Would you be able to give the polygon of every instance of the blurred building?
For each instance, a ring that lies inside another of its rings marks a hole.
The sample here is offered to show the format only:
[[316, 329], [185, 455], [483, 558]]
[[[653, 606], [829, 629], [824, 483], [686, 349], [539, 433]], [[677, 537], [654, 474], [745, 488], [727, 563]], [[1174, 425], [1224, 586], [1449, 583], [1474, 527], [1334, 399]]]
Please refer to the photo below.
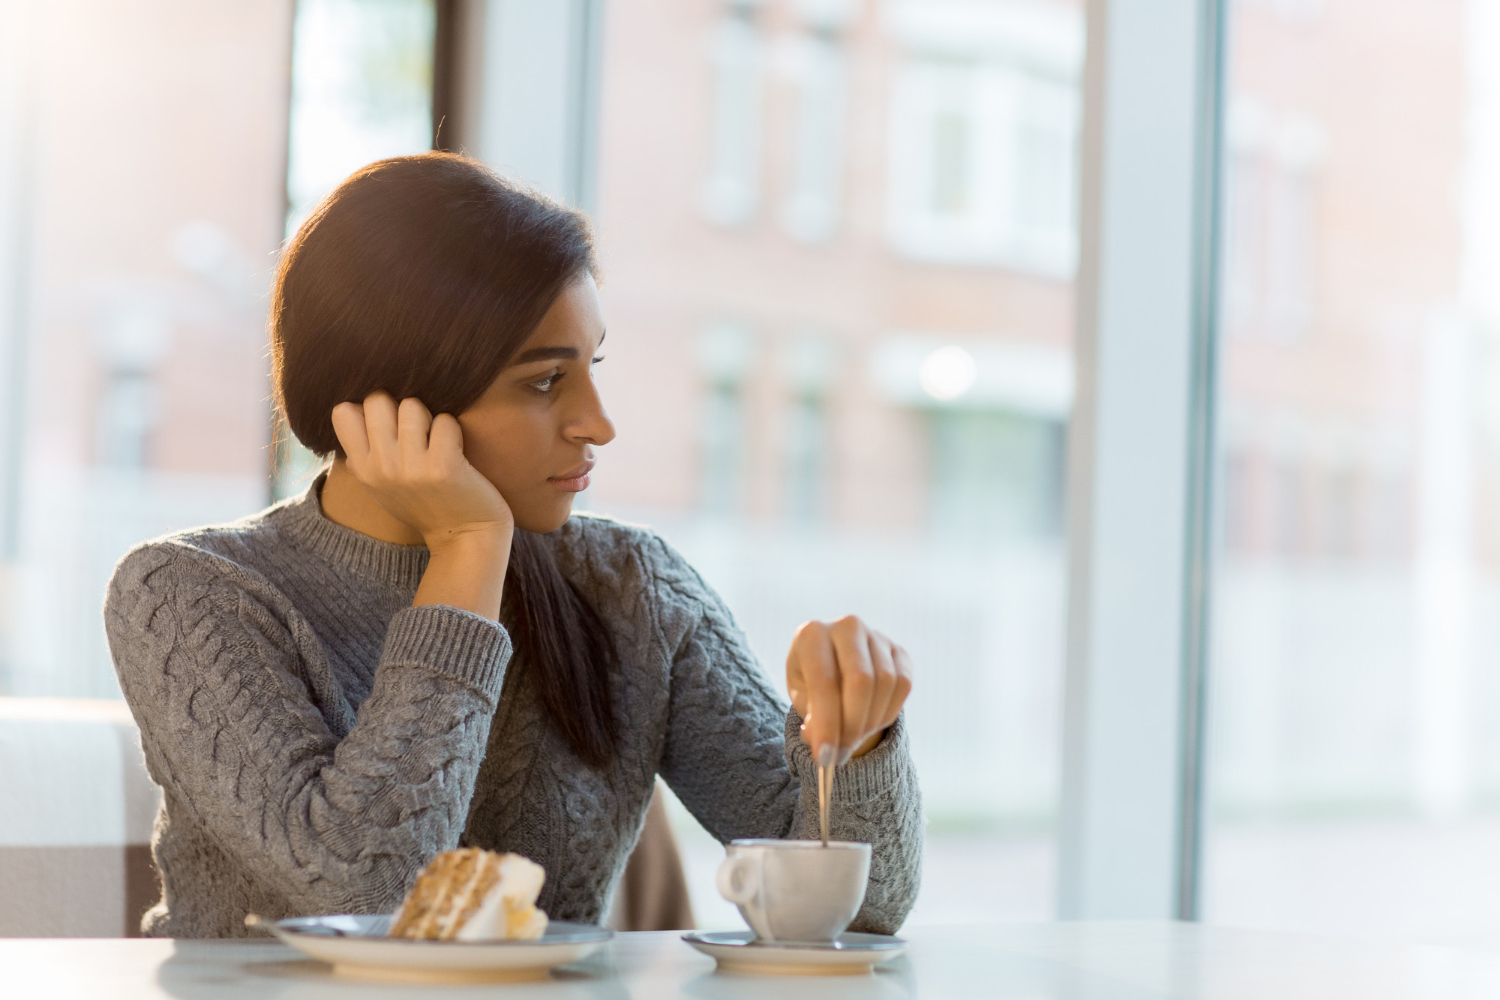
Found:
[[1494, 217], [1482, 211], [1498, 182], [1478, 162], [1487, 138], [1482, 108], [1496, 99], [1473, 74], [1469, 34], [1474, 6], [1461, 1], [1242, 0], [1235, 8], [1226, 146], [1222, 415], [1224, 558], [1218, 598], [1215, 681], [1219, 688], [1217, 796], [1229, 811], [1415, 810], [1454, 814], [1500, 777], [1500, 747], [1475, 723], [1500, 708], [1480, 669], [1500, 652], [1485, 622], [1499, 609], [1494, 545], [1497, 439], [1478, 402], [1494, 357], [1485, 248], [1494, 241]]
[[265, 502], [269, 416], [264, 320], [266, 288], [282, 233], [291, 6], [284, 0], [205, 5], [159, 0], [124, 5], [94, 0], [2, 4], [4, 57], [0, 59], [0, 206], [7, 245], [0, 328], [6, 371], [4, 490], [5, 511], [0, 688], [4, 693], [106, 696], [117, 692], [99, 621], [103, 587], [115, 560], [134, 542], [175, 527], [241, 515]]
[[931, 534], [987, 543], [1006, 536], [1056, 537], [1059, 530], [1063, 425], [1070, 402], [1071, 273], [1076, 258], [1074, 208], [1078, 79], [1083, 45], [1081, 10], [1068, 3], [719, 2], [652, 0], [606, 20], [597, 213], [606, 255], [605, 287], [616, 348], [601, 376], [614, 388], [610, 402], [627, 433], [613, 445], [597, 490], [599, 503], [739, 516], [753, 521], [869, 528], [904, 536]]

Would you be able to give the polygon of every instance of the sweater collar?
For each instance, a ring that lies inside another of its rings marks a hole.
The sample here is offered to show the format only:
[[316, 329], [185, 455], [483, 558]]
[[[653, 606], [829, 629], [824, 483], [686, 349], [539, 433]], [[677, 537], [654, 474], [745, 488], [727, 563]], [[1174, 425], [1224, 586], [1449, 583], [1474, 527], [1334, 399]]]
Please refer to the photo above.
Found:
[[296, 544], [309, 550], [334, 567], [350, 571], [360, 577], [415, 591], [429, 560], [429, 550], [423, 545], [410, 546], [382, 541], [332, 521], [322, 511], [320, 498], [327, 472], [317, 477], [302, 496], [288, 501], [277, 513], [277, 519]]

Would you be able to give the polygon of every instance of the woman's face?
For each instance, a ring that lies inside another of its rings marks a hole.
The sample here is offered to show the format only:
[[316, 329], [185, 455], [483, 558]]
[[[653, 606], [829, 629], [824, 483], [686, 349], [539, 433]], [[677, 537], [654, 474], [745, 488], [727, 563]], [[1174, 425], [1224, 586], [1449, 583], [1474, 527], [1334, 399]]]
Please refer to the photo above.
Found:
[[616, 430], [606, 414], [591, 373], [606, 332], [594, 277], [586, 274], [566, 287], [508, 365], [474, 405], [457, 417], [463, 433], [465, 455], [471, 464], [493, 483], [510, 506], [517, 526], [533, 532], [550, 532], [561, 526], [569, 515], [575, 495], [587, 487], [594, 462], [593, 448], [613, 440]]

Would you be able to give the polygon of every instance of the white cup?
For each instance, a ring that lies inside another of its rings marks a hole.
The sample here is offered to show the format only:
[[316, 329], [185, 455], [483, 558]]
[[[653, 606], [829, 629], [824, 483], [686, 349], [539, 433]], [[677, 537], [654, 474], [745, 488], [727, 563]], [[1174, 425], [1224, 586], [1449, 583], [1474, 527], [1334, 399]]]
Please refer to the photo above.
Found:
[[790, 943], [827, 943], [835, 941], [857, 914], [865, 896], [872, 848], [866, 843], [830, 841], [825, 849], [820, 841], [746, 839], [733, 841], [726, 847], [727, 855], [718, 872], [718, 889], [725, 899], [735, 904], [760, 941]]

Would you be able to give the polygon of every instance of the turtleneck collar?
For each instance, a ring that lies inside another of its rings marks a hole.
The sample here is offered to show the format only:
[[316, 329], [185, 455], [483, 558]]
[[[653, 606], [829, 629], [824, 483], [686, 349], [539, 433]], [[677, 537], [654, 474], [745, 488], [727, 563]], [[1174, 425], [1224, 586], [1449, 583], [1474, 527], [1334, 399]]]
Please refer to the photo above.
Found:
[[302, 496], [288, 501], [276, 514], [276, 521], [294, 540], [333, 566], [351, 571], [359, 576], [414, 591], [419, 584], [429, 559], [429, 550], [423, 545], [410, 546], [382, 541], [332, 521], [322, 511], [320, 498], [326, 472], [317, 477]]

